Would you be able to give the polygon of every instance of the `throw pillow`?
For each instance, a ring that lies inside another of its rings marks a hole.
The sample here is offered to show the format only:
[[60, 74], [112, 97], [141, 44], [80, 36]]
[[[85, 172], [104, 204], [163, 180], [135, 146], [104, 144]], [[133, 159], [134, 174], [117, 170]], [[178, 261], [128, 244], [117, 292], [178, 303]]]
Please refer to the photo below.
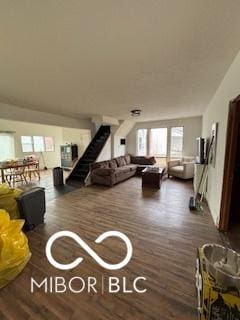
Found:
[[129, 165], [131, 162], [131, 158], [129, 154], [127, 155], [125, 155], [125, 159], [126, 165]]

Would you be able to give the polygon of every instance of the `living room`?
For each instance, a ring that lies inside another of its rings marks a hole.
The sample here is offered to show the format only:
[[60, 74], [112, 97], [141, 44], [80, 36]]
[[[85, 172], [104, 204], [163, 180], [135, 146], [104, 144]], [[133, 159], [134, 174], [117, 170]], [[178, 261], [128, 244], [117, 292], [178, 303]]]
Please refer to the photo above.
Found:
[[[36, 2], [14, 1], [0, 3], [1, 74], [0, 91], [0, 319], [100, 320], [115, 319], [163, 320], [172, 319], [240, 319], [240, 253], [238, 205], [240, 144], [240, 81], [239, 1], [227, 0], [116, 1], [62, 1]], [[65, 149], [72, 156], [67, 166]]]

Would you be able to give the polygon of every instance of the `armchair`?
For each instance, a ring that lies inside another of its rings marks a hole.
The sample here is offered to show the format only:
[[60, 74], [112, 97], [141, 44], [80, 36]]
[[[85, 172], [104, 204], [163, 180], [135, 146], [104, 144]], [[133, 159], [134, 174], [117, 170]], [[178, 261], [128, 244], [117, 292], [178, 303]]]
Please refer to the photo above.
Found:
[[172, 176], [183, 179], [192, 179], [194, 176], [194, 165], [195, 157], [184, 157], [180, 160], [172, 160], [168, 161], [167, 165], [168, 173], [168, 177], [171, 176]]

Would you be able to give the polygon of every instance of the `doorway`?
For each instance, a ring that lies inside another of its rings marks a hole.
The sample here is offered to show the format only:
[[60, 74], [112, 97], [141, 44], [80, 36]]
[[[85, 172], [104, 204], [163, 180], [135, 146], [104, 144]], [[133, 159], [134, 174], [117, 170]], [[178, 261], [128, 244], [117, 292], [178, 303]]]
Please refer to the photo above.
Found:
[[240, 199], [240, 95], [237, 98], [230, 102], [229, 110], [228, 123], [226, 145], [225, 165], [224, 170], [223, 188], [222, 195], [221, 211], [220, 214], [219, 229], [222, 231], [226, 231], [238, 225], [240, 226], [240, 207], [239, 203]]

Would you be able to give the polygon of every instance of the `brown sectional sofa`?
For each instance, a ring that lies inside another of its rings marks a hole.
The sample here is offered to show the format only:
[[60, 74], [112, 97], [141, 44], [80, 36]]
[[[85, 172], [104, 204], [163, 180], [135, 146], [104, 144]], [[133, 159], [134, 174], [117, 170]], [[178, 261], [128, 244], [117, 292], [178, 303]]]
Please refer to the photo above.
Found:
[[92, 163], [90, 166], [91, 174], [91, 182], [96, 184], [100, 184], [110, 186], [112, 186], [117, 183], [125, 180], [135, 175], [139, 175], [143, 169], [150, 165], [155, 165], [156, 161], [154, 157], [137, 157], [129, 155], [119, 157], [106, 161]]

